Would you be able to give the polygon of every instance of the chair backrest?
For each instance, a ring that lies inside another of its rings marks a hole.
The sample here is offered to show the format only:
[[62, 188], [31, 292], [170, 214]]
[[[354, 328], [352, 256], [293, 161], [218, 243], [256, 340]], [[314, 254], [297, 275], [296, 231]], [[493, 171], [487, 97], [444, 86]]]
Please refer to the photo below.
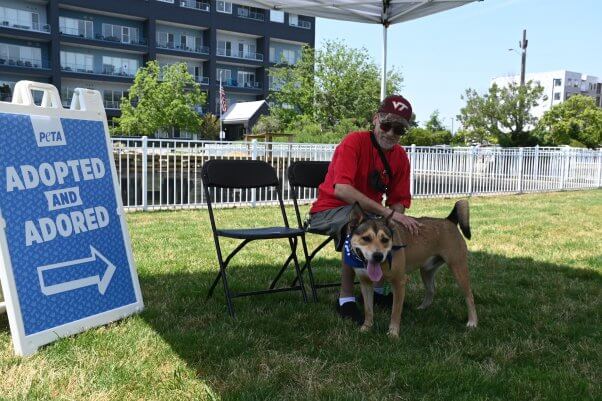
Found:
[[326, 176], [330, 162], [328, 161], [298, 161], [292, 163], [288, 169], [288, 177], [290, 185], [294, 187], [317, 188], [324, 180]]
[[279, 182], [276, 172], [272, 166], [265, 161], [255, 160], [215, 159], [204, 163], [202, 170], [202, 179], [205, 186], [225, 188], [256, 188], [274, 186], [278, 186]]
[[290, 185], [292, 190], [291, 193], [297, 221], [299, 227], [302, 228], [304, 227], [301, 216], [297, 200], [298, 198], [297, 188], [318, 188], [320, 184], [324, 181], [327, 173], [330, 162], [328, 161], [295, 161], [289, 167], [287, 173]]

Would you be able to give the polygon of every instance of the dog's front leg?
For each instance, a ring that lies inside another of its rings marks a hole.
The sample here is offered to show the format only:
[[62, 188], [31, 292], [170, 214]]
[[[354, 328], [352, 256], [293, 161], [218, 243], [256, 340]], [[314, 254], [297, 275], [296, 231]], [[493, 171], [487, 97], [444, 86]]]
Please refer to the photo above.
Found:
[[364, 322], [360, 330], [363, 332], [367, 332], [372, 328], [373, 324], [373, 293], [374, 293], [372, 281], [369, 278], [362, 275], [360, 278], [360, 285], [363, 298], [364, 302]]
[[390, 338], [395, 338], [399, 337], [400, 326], [403, 304], [405, 296], [405, 287], [408, 280], [408, 276], [403, 273], [401, 279], [394, 280], [391, 284], [393, 295], [393, 302], [391, 314], [391, 317], [388, 334]]

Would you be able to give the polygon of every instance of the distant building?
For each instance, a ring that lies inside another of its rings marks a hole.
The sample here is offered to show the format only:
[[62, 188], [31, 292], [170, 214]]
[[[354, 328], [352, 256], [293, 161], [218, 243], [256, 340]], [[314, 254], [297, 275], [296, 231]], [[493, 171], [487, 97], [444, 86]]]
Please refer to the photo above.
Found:
[[[160, 66], [185, 61], [189, 71], [207, 94], [207, 104], [197, 106], [198, 113], [218, 113], [220, 75], [228, 103], [266, 100], [270, 90], [269, 68], [277, 64], [294, 64], [300, 59], [303, 45], [315, 46], [315, 18], [293, 14], [244, 6], [228, 1], [206, 0], [0, 0], [0, 100], [10, 101], [14, 84], [21, 79], [52, 83], [60, 91], [63, 104], [68, 107], [73, 96], [74, 88], [81, 87], [99, 90], [102, 94], [109, 124], [120, 114], [119, 105], [121, 98], [127, 95], [137, 70], [149, 60], [156, 60]], [[191, 137], [192, 134], [173, 132], [161, 136]]]
[[[540, 118], [548, 110], [553, 106], [561, 103], [574, 95], [579, 94], [593, 97], [598, 107], [602, 107], [602, 80], [595, 76], [564, 70], [548, 72], [534, 73], [526, 74], [525, 81], [532, 81], [540, 84], [544, 89], [543, 95], [547, 96], [547, 100], [543, 102], [538, 106], [532, 109], [533, 116]], [[520, 83], [520, 75], [511, 76], [499, 77], [492, 79], [491, 86], [495, 83], [501, 87], [508, 86], [510, 82]]]

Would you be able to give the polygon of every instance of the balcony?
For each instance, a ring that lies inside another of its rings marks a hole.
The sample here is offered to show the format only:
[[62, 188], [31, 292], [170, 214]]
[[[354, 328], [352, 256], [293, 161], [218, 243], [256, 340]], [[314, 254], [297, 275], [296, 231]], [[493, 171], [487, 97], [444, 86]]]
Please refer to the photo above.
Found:
[[194, 48], [188, 47], [189, 46], [177, 45], [173, 42], [169, 42], [163, 43], [157, 42], [156, 48], [161, 48], [178, 51], [198, 54], [209, 55], [210, 50], [208, 46], [198, 46]]
[[264, 13], [250, 11], [246, 9], [242, 8], [239, 8], [237, 13], [238, 17], [262, 22], [265, 21], [265, 17]]
[[120, 101], [115, 101], [103, 100], [103, 102], [105, 109], [116, 109], [116, 110], [120, 109]]
[[195, 0], [180, 0], [180, 7], [208, 12], [210, 11], [210, 5], [208, 2]]
[[201, 84], [208, 85], [209, 83], [209, 77], [195, 76], [194, 78], [196, 82]]
[[298, 20], [297, 23], [290, 22], [289, 25], [295, 27], [305, 29], [311, 30], [312, 26], [311, 22], [307, 21]]
[[228, 80], [222, 81], [222, 85], [226, 87], [242, 88], [253, 89], [261, 89], [261, 84], [258, 82], [249, 82], [251, 81], [243, 82], [238, 82], [240, 81], [229, 79], [231, 80]]
[[146, 46], [148, 42], [144, 39], [139, 39], [135, 40], [125, 41], [121, 38], [114, 36], [106, 36], [106, 37], [101, 34], [97, 33], [93, 35], [91, 32], [81, 32], [79, 29], [69, 28], [62, 26], [60, 28], [60, 34], [67, 36], [78, 37], [96, 41], [103, 42], [127, 44], [142, 46]]
[[257, 61], [263, 61], [263, 54], [260, 53], [248, 52], [232, 51], [228, 49], [218, 48], [217, 51], [217, 55], [220, 56], [233, 58], [250, 60]]
[[35, 23], [30, 26], [29, 25], [19, 24], [19, 22], [17, 21], [5, 20], [1, 23], [0, 27], [15, 29], [25, 30], [30, 31], [46, 33], [50, 33], [50, 25], [46, 24], [42, 25], [38, 23]]
[[126, 69], [122, 68], [115, 68], [114, 66], [108, 65], [102, 66], [104, 67], [100, 69], [91, 67], [92, 66], [87, 65], [72, 63], [61, 64], [61, 70], [65, 72], [70, 72], [86, 74], [104, 75], [120, 77], [131, 78], [135, 77], [136, 71], [131, 72]]
[[41, 69], [50, 69], [50, 64], [48, 60], [40, 59], [33, 59], [20, 57], [16, 58], [14, 57], [2, 58], [5, 56], [0, 56], [0, 66], [5, 66], [22, 68]]

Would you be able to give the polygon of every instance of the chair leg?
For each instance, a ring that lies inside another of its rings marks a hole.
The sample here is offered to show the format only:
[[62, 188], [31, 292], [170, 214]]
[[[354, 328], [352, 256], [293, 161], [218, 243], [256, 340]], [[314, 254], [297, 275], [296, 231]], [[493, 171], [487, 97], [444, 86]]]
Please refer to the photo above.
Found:
[[[224, 271], [225, 271], [230, 261], [247, 243], [251, 242], [251, 240], [245, 240], [241, 243], [231, 252], [223, 263], [223, 267]], [[213, 292], [221, 277], [221, 269], [211, 286], [206, 299], [208, 299], [212, 297]], [[218, 259], [222, 258], [221, 257], [221, 247], [220, 250], [220, 255], [218, 255]]]
[[[307, 243], [304, 234], [301, 239], [305, 259], [305, 263], [301, 271], [301, 276], [307, 268], [310, 283], [310, 287], [312, 292], [312, 297], [314, 302], [317, 302], [317, 292], [313, 275], [313, 272], [311, 268], [311, 262], [313, 255], [309, 257]], [[294, 286], [297, 280], [295, 279], [291, 286]]]
[[[209, 290], [208, 294], [207, 299], [211, 297], [216, 286], [221, 277], [223, 285], [227, 303], [228, 311], [231, 317], [235, 319], [235, 314], [232, 302], [232, 299], [227, 280], [226, 273], [226, 269], [227, 265], [224, 261], [222, 256], [221, 249], [219, 242], [217, 238], [215, 238], [216, 251], [218, 259], [219, 267], [220, 271], [217, 276]], [[227, 258], [228, 261], [231, 258]]]
[[274, 289], [277, 283], [284, 272], [288, 267], [293, 257], [292, 253], [286, 260], [276, 276], [271, 283], [269, 287], [269, 289]]
[[302, 294], [304, 302], [307, 303], [307, 295], [303, 281], [296, 252], [297, 244], [297, 238], [293, 238], [295, 239], [289, 239], [289, 245], [290, 243], [293, 259], [294, 265], [297, 276]]
[[[329, 238], [323, 241], [319, 246], [315, 248], [311, 254], [308, 252], [306, 243], [302, 238], [302, 242], [304, 249], [305, 261], [306, 261], [302, 269], [301, 268], [301, 273], [304, 273], [307, 268], [308, 274], [310, 279], [310, 283], [312, 290], [312, 294], [315, 302], [317, 302], [317, 290], [315, 282], [313, 275], [313, 270], [311, 267], [311, 262], [320, 250], [333, 240], [333, 237], [329, 237]], [[297, 278], [295, 278], [290, 286], [295, 286], [297, 282]]]

